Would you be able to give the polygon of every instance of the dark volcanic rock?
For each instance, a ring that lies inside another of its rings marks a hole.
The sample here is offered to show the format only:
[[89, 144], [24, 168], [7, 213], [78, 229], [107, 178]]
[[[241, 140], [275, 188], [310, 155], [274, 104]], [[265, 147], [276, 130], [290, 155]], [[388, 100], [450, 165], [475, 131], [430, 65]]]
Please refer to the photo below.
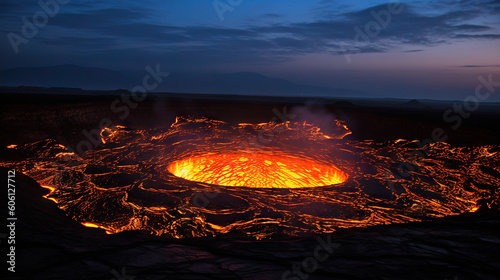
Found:
[[[313, 238], [303, 239], [278, 238], [274, 240], [261, 241], [227, 236], [177, 240], [153, 236], [143, 232], [125, 232], [108, 236], [103, 230], [85, 227], [69, 218], [50, 201], [41, 197], [47, 192], [34, 181], [18, 172], [16, 176], [16, 215], [18, 219], [16, 226], [16, 273], [4, 273], [6, 279], [133, 279], [126, 276], [133, 276], [137, 279], [301, 279], [293, 274], [283, 275], [297, 264], [306, 263], [312, 271], [307, 279], [497, 279], [500, 268], [500, 215], [496, 212], [487, 211], [435, 220], [431, 222], [380, 226], [362, 229], [340, 230], [333, 234], [319, 236], [321, 242]], [[312, 258], [317, 247], [331, 242], [330, 255], [324, 250], [318, 251], [323, 261], [316, 261]], [[1, 167], [2, 181], [6, 182], [7, 169]], [[3, 218], [7, 209], [2, 207]], [[3, 253], [6, 248], [2, 242]]]

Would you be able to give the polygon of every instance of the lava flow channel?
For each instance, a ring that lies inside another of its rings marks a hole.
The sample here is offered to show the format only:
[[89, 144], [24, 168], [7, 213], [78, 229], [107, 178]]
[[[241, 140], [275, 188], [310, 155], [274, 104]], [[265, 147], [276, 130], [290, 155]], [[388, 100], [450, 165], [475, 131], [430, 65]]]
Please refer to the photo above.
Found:
[[288, 156], [281, 156], [258, 153], [250, 154], [252, 153], [230, 153], [228, 154], [213, 154], [188, 158], [176, 161], [169, 165], [168, 170], [174, 175], [192, 181], [202, 182], [211, 184], [229, 186], [238, 186], [256, 188], [299, 188], [324, 186], [338, 184], [343, 182], [348, 178], [347, 174], [335, 167], [308, 160], [301, 159]]

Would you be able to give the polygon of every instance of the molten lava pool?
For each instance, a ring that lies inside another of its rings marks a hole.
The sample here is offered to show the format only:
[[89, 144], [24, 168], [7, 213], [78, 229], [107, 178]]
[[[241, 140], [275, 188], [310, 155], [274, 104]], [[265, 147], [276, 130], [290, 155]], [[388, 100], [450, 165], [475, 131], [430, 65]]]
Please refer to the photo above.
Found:
[[223, 235], [227, 234], [249, 236], [259, 239], [281, 236], [300, 236], [334, 232], [340, 228], [362, 227], [386, 224], [423, 221], [477, 210], [479, 201], [487, 202], [499, 198], [497, 193], [500, 182], [500, 147], [496, 145], [473, 147], [454, 147], [446, 143], [431, 143], [422, 147], [414, 141], [401, 139], [383, 142], [344, 139], [351, 131], [338, 120], [327, 133], [308, 123], [275, 123], [230, 125], [224, 122], [205, 119], [178, 119], [171, 127], [149, 130], [137, 130], [119, 127], [112, 131], [103, 131], [103, 143], [84, 156], [79, 156], [52, 139], [9, 148], [26, 157], [24, 161], [1, 163], [26, 174], [50, 191], [45, 197], [53, 202], [70, 217], [85, 226], [103, 228], [110, 234], [131, 230], [143, 230], [158, 235], [179, 238]]
[[188, 180], [226, 186], [236, 186], [256, 188], [305, 188], [332, 185], [344, 182], [348, 176], [336, 167], [298, 158], [294, 158], [289, 156], [281, 156], [258, 153], [230, 153], [228, 154], [214, 154], [188, 158], [173, 162], [169, 165], [168, 170], [174, 175]]

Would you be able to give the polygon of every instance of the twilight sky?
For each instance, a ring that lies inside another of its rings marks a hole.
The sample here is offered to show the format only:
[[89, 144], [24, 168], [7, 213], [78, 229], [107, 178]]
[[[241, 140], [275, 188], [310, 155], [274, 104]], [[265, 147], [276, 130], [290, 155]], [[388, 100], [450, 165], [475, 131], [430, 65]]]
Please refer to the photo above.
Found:
[[[124, 71], [143, 71], [145, 66], [160, 64], [163, 71], [180, 72], [219, 72], [224, 73], [250, 71], [305, 84], [360, 90], [381, 97], [452, 99], [460, 100], [475, 93], [478, 75], [493, 75], [493, 80], [500, 81], [500, 0], [470, 1], [402, 1], [388, 6], [388, 2], [373, 0], [350, 1], [318, 0], [173, 0], [118, 1], [41, 0], [40, 3], [52, 3], [43, 9], [37, 1], [17, 0], [2, 0], [0, 4], [0, 70], [17, 67], [48, 66], [67, 64]], [[38, 25], [36, 34], [26, 26], [24, 18], [32, 24], [34, 15]], [[492, 98], [500, 101], [500, 88]]]

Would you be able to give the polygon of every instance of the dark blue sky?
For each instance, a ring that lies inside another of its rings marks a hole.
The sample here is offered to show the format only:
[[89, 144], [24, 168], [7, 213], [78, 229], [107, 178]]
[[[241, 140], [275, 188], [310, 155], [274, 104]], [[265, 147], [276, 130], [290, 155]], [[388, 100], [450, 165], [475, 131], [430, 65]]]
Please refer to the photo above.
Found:
[[[164, 71], [203, 72], [229, 72], [252, 71], [305, 84], [354, 89], [372, 93], [377, 97], [460, 99], [475, 93], [478, 75], [493, 74], [494, 80], [500, 80], [500, 0], [474, 1], [403, 1], [398, 5], [389, 6], [383, 1], [279, 0], [195, 0], [99, 1], [61, 0], [55, 13], [47, 15], [37, 1], [4, 0], [0, 3], [1, 23], [0, 35], [1, 69], [68, 64], [109, 69], [142, 71], [146, 65], [161, 64]], [[38, 15], [38, 32], [31, 38], [23, 33], [24, 17], [33, 24], [33, 15]], [[40, 1], [57, 4], [56, 0]]]

